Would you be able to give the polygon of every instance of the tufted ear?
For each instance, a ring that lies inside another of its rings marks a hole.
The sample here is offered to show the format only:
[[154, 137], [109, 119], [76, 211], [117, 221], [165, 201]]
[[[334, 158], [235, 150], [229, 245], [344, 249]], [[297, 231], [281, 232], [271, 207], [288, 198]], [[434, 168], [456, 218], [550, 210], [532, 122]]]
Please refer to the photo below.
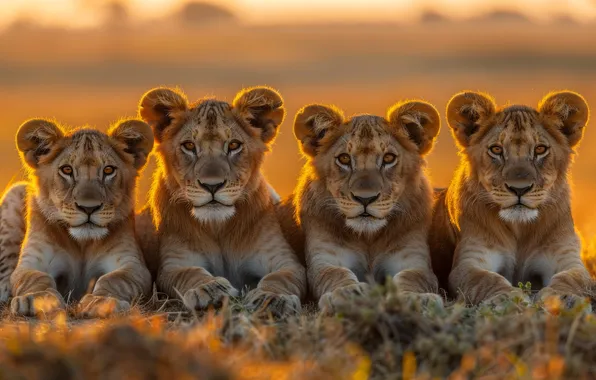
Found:
[[16, 135], [16, 144], [21, 155], [22, 161], [32, 168], [38, 168], [41, 157], [48, 154], [55, 145], [64, 135], [63, 131], [54, 123], [50, 121], [42, 119], [31, 119], [22, 124], [19, 128]]
[[585, 99], [580, 95], [574, 92], [567, 91], [549, 93], [543, 98], [539, 104], [538, 109], [540, 113], [551, 121], [566, 137], [570, 146], [573, 147], [579, 143], [583, 136], [584, 129], [588, 122], [589, 118], [589, 108]]
[[448, 103], [447, 108], [447, 121], [449, 126], [456, 141], [460, 147], [467, 147], [473, 134], [477, 132], [479, 128], [479, 121], [490, 117], [496, 113], [496, 105], [493, 99], [490, 95], [477, 92], [470, 92], [466, 91], [454, 95]]
[[176, 113], [188, 110], [188, 102], [186, 97], [183, 92], [177, 89], [172, 89], [160, 87], [146, 92], [142, 97], [139, 103], [139, 114], [142, 119], [152, 127], [156, 141], [162, 142], [163, 131], [170, 126]]
[[342, 111], [335, 107], [331, 106], [313, 104], [304, 107], [297, 112], [294, 122], [294, 135], [300, 143], [301, 151], [307, 155], [313, 157], [318, 153], [317, 150], [320, 145], [320, 141], [330, 129], [338, 127], [344, 122], [344, 116]]
[[267, 87], [253, 87], [244, 89], [237, 94], [233, 102], [234, 109], [240, 117], [253, 127], [260, 130], [261, 139], [266, 143], [272, 142], [277, 135], [279, 127], [283, 121], [286, 113], [281, 95], [276, 91]]
[[133, 164], [137, 170], [141, 169], [146, 164], [148, 157], [152, 150], [154, 142], [154, 136], [152, 131], [148, 124], [139, 120], [125, 120], [114, 125], [108, 132], [109, 136], [125, 145], [124, 152], [131, 155], [134, 159]]
[[389, 124], [404, 131], [410, 140], [414, 142], [418, 148], [418, 152], [423, 155], [429, 152], [433, 146], [440, 129], [440, 115], [432, 104], [421, 101], [416, 100], [412, 101], [405, 101], [397, 103], [388, 110], [387, 117]]

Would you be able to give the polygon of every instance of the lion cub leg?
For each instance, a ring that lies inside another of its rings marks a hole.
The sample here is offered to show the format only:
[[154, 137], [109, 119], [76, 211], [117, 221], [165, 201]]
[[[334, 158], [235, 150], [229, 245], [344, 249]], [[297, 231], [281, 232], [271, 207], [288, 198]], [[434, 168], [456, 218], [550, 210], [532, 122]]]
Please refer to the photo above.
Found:
[[396, 286], [399, 294], [405, 295], [415, 300], [419, 300], [424, 305], [430, 304], [443, 305], [443, 299], [438, 293], [438, 280], [432, 270], [430, 262], [430, 254], [424, 236], [417, 238], [413, 238], [411, 242], [406, 247], [395, 253], [389, 254], [384, 260], [380, 260], [377, 268], [372, 269], [376, 273], [386, 273], [392, 276], [392, 281]]
[[103, 318], [129, 310], [132, 302], [150, 294], [152, 282], [150, 273], [144, 264], [139, 251], [134, 240], [123, 241], [114, 249], [115, 253], [111, 253], [91, 261], [89, 267], [91, 271], [106, 272], [96, 280], [92, 293], [84, 295], [78, 306], [79, 315], [86, 318]]
[[269, 248], [256, 254], [255, 261], [267, 274], [259, 282], [256, 288], [251, 290], [244, 299], [248, 309], [252, 311], [264, 311], [276, 318], [281, 318], [301, 313], [301, 299], [306, 295], [307, 287], [305, 269], [299, 262], [298, 258], [284, 238], [281, 231], [276, 229], [269, 229], [270, 234], [261, 237], [263, 244], [256, 245]]
[[326, 313], [334, 313], [338, 304], [342, 303], [349, 299], [366, 293], [369, 289], [369, 285], [364, 282], [360, 282], [357, 276], [350, 268], [354, 265], [360, 265], [364, 267], [367, 259], [363, 253], [354, 251], [334, 241], [338, 240], [329, 234], [318, 231], [314, 233], [309, 233], [310, 239], [307, 243], [306, 251], [307, 269], [307, 276], [313, 295], [318, 301], [319, 308]]
[[572, 307], [579, 303], [583, 303], [586, 297], [594, 297], [594, 281], [580, 258], [579, 249], [572, 251], [563, 251], [553, 257], [552, 261], [556, 263], [555, 273], [546, 287], [545, 287], [538, 293], [537, 300], [543, 302], [550, 297], [555, 296], [561, 297], [565, 302], [567, 307]]
[[36, 316], [42, 314], [51, 314], [54, 312], [65, 308], [66, 304], [62, 296], [57, 290], [56, 281], [49, 272], [59, 270], [66, 270], [70, 267], [67, 262], [67, 258], [53, 253], [44, 254], [33, 247], [29, 246], [24, 248], [17, 266], [11, 277], [12, 291], [14, 296], [10, 304], [11, 313], [18, 315], [29, 316]]
[[11, 291], [10, 278], [17, 265], [21, 247], [25, 234], [26, 225], [25, 221], [26, 203], [25, 199], [26, 195], [26, 183], [20, 183], [13, 186], [7, 190], [0, 201], [0, 303], [6, 303], [11, 295]]
[[474, 305], [484, 302], [498, 304], [514, 298], [519, 298], [529, 303], [529, 297], [520, 289], [512, 286], [509, 280], [497, 272], [515, 264], [515, 259], [503, 251], [492, 250], [488, 251], [479, 244], [467, 245], [460, 244], [456, 250], [454, 264], [454, 268], [449, 277], [450, 289], [459, 295], [459, 299]]
[[222, 306], [225, 299], [229, 297], [237, 297], [240, 293], [226, 278], [213, 276], [207, 269], [209, 262], [206, 254], [194, 251], [188, 247], [181, 246], [180, 241], [174, 236], [167, 236], [162, 240], [160, 249], [161, 261], [156, 283], [158, 288], [172, 298], [182, 300], [186, 308], [190, 310], [202, 310], [212, 307], [218, 308]]

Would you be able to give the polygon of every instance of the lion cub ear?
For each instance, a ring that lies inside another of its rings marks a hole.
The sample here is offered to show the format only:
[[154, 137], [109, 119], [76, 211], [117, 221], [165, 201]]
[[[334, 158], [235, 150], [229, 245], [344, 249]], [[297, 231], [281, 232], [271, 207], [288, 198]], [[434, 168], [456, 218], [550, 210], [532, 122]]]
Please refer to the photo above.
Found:
[[160, 87], [146, 92], [142, 97], [139, 103], [139, 107], [138, 111], [141, 118], [153, 128], [155, 138], [158, 142], [162, 141], [164, 130], [170, 126], [177, 113], [188, 110], [188, 101], [183, 92], [177, 89], [172, 89]]
[[338, 127], [344, 123], [344, 116], [342, 111], [333, 106], [313, 104], [304, 107], [297, 112], [294, 122], [294, 134], [296, 138], [300, 143], [301, 151], [308, 156], [314, 157], [317, 153], [321, 141], [329, 130]]
[[573, 147], [579, 143], [583, 136], [584, 129], [588, 122], [589, 118], [589, 108], [585, 99], [579, 94], [569, 91], [563, 91], [561, 92], [553, 92], [545, 96], [539, 104], [538, 109], [541, 114], [550, 120], [552, 124], [556, 127], [567, 137], [570, 147]]
[[428, 153], [432, 148], [440, 129], [440, 115], [434, 106], [426, 102], [416, 100], [414, 101], [408, 101], [400, 102], [389, 108], [387, 115], [387, 119], [392, 126], [403, 130], [411, 141], [415, 143], [421, 156]]
[[24, 163], [34, 169], [38, 167], [42, 156], [47, 155], [59, 140], [64, 137], [64, 132], [54, 123], [50, 121], [42, 119], [31, 119], [22, 124], [19, 128], [16, 135], [16, 144]]
[[281, 95], [276, 91], [267, 87], [253, 87], [244, 89], [237, 94], [233, 102], [233, 107], [240, 117], [252, 126], [260, 131], [260, 135], [263, 142], [268, 143], [272, 142], [277, 135], [279, 127], [283, 121], [286, 113]]
[[134, 159], [133, 164], [137, 170], [141, 169], [146, 163], [149, 155], [153, 149], [154, 139], [154, 135], [149, 125], [139, 120], [126, 120], [120, 122], [115, 125], [108, 131], [108, 135], [112, 138], [124, 144], [124, 152], [131, 155]]
[[457, 94], [453, 96], [447, 105], [447, 122], [458, 145], [463, 148], [469, 146], [470, 140], [473, 134], [477, 132], [480, 126], [479, 122], [494, 115], [496, 111], [496, 105], [492, 97], [487, 94], [466, 91]]

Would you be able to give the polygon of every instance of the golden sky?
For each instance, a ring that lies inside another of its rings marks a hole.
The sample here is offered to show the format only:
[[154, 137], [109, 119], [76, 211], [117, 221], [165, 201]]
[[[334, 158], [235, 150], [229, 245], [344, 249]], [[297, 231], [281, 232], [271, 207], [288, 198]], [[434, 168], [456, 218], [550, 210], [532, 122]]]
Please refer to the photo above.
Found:
[[[422, 9], [432, 8], [453, 17], [464, 17], [473, 15], [495, 8], [504, 8], [518, 10], [537, 20], [546, 20], [554, 14], [566, 13], [577, 19], [585, 21], [596, 19], [596, 1], [590, 0], [366, 0], [211, 0], [212, 3], [226, 5], [234, 9], [245, 21], [258, 24], [309, 21], [343, 21], [354, 20], [390, 22], [394, 21], [405, 22], [416, 17]], [[97, 7], [110, 0], [0, 0], [0, 28], [7, 25], [16, 18], [25, 17], [47, 25], [58, 25], [76, 27], [92, 26], [101, 20]], [[178, 7], [186, 0], [126, 0], [138, 19], [148, 19], [161, 16]]]

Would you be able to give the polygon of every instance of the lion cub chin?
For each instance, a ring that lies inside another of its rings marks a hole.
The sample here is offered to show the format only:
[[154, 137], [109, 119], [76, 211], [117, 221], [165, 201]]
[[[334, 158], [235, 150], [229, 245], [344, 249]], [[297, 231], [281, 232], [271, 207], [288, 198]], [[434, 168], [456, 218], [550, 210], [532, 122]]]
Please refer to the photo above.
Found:
[[[143, 122], [135, 120], [122, 121], [112, 127], [107, 134], [91, 129], [80, 129], [68, 132], [51, 121], [35, 119], [26, 122], [19, 128], [16, 139], [21, 158], [28, 169], [30, 182], [13, 185], [2, 198], [1, 222], [3, 226], [20, 226], [7, 231], [8, 237], [3, 243], [1, 260], [12, 273], [10, 281], [13, 298], [10, 305], [11, 313], [28, 316], [47, 314], [66, 308], [65, 299], [80, 299], [77, 312], [84, 317], [103, 317], [129, 309], [132, 302], [151, 291], [151, 276], [145, 265], [134, 235], [134, 192], [137, 175], [144, 165], [153, 146], [153, 134], [149, 126]], [[18, 263], [14, 259], [19, 251]]]
[[368, 289], [368, 279], [383, 284], [389, 277], [401, 293], [423, 300], [442, 304], [442, 299], [437, 293], [437, 280], [431, 269], [427, 235], [427, 229], [431, 219], [432, 192], [424, 172], [424, 157], [431, 149], [440, 128], [440, 117], [433, 105], [420, 101], [404, 101], [396, 104], [388, 110], [386, 117], [362, 115], [345, 118], [340, 110], [332, 106], [308, 105], [297, 113], [294, 124], [294, 133], [307, 160], [294, 195], [279, 205], [278, 212], [286, 235], [297, 251], [304, 251], [310, 288], [320, 308], [332, 312], [337, 304], [356, 294], [361, 294]]
[[190, 105], [181, 91], [165, 88], [157, 88], [145, 93], [140, 102], [140, 115], [153, 129], [157, 143], [158, 168], [154, 178], [150, 203], [138, 217], [137, 225], [146, 257], [155, 276], [158, 289], [174, 298], [180, 298], [188, 309], [197, 310], [221, 306], [226, 298], [238, 296], [241, 290], [250, 289], [244, 300], [245, 304], [250, 310], [267, 312], [279, 317], [298, 313], [301, 307], [300, 300], [306, 292], [305, 270], [284, 237], [275, 214], [274, 203], [278, 203], [278, 196], [267, 183], [260, 170], [264, 155], [269, 149], [285, 116], [282, 97], [275, 91], [264, 86], [241, 90], [232, 103], [209, 99], [203, 99]]

